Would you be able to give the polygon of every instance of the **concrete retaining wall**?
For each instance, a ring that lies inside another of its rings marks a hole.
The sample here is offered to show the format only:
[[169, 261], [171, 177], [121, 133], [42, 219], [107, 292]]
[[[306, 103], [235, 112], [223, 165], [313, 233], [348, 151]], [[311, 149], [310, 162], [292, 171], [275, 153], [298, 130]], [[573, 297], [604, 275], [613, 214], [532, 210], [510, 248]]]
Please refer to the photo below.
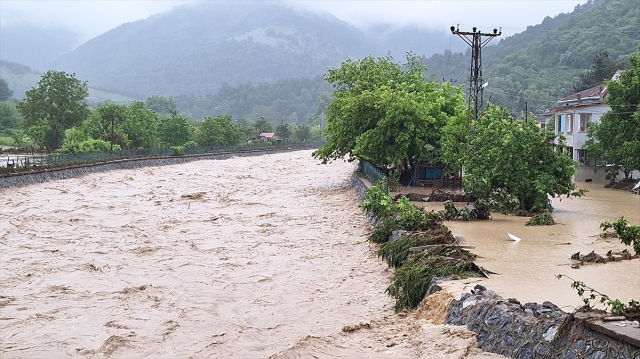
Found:
[[576, 318], [563, 312], [551, 302], [545, 302], [541, 305], [534, 303], [519, 304], [516, 300], [507, 301], [490, 290], [476, 289], [469, 293], [458, 294], [449, 308], [445, 324], [456, 325], [465, 325], [471, 330], [477, 333], [478, 344], [484, 351], [496, 353], [512, 358], [525, 359], [533, 358], [594, 359], [614, 358], [629, 359], [640, 359], [640, 348], [614, 333], [610, 336], [599, 332], [586, 325], [596, 323], [599, 319], [586, 317]]
[[[607, 326], [598, 319], [578, 312], [575, 316], [562, 311], [551, 302], [521, 304], [515, 299], [506, 300], [495, 293], [479, 285], [470, 293], [462, 293], [455, 297], [448, 309], [444, 324], [457, 325], [465, 325], [472, 331], [476, 333], [479, 346], [485, 351], [500, 354], [510, 358], [527, 359], [547, 358], [562, 359], [604, 359], [609, 358], [632, 359], [640, 359], [640, 330], [628, 326], [626, 330], [614, 325]], [[356, 191], [360, 204], [366, 195], [366, 189], [372, 185], [364, 178], [355, 173], [351, 177], [351, 184]], [[375, 218], [369, 217], [370, 222], [375, 223]]]
[[202, 160], [218, 160], [227, 159], [233, 157], [240, 157], [255, 156], [273, 153], [294, 151], [309, 149], [305, 147], [301, 148], [288, 148], [239, 152], [230, 152], [214, 154], [194, 155], [189, 156], [136, 159], [121, 160], [104, 163], [89, 165], [80, 165], [58, 169], [33, 172], [16, 173], [5, 177], [0, 177], [0, 189], [17, 187], [21, 187], [37, 183], [43, 183], [51, 180], [55, 180], [79, 177], [91, 173], [96, 173], [114, 170], [170, 165]]

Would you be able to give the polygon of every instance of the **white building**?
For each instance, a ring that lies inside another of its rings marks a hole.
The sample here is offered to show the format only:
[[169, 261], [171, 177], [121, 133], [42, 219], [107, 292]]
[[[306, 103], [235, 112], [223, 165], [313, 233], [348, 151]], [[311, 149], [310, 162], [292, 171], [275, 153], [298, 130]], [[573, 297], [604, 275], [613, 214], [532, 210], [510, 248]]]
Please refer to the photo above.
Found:
[[548, 121], [547, 126], [553, 123], [556, 134], [565, 136], [567, 140], [567, 151], [570, 157], [575, 160], [585, 164], [586, 151], [582, 148], [587, 139], [587, 123], [592, 122], [599, 123], [602, 115], [609, 111], [610, 107], [604, 103], [607, 92], [607, 87], [603, 84], [571, 95], [558, 101], [559, 106], [549, 109], [552, 115]]

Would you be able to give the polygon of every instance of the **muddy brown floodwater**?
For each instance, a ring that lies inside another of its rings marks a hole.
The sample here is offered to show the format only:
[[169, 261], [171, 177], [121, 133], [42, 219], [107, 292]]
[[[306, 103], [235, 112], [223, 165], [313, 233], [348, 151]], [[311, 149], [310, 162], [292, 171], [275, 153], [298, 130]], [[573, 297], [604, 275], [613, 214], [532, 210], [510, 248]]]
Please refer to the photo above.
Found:
[[[640, 225], [640, 197], [626, 191], [607, 189], [601, 184], [579, 182], [578, 187], [590, 190], [585, 197], [568, 199], [553, 199], [555, 226], [528, 226], [523, 225], [529, 218], [503, 215], [499, 213], [492, 214], [492, 220], [471, 222], [453, 221], [444, 222], [455, 235], [465, 236], [468, 245], [477, 247], [471, 251], [481, 256], [475, 263], [503, 275], [492, 275], [490, 279], [478, 279], [458, 281], [456, 286], [451, 286], [453, 291], [459, 291], [466, 287], [467, 292], [477, 281], [506, 298], [517, 298], [521, 303], [551, 301], [569, 313], [583, 304], [576, 291], [570, 287], [571, 281], [565, 278], [559, 280], [554, 277], [559, 274], [567, 275], [615, 299], [625, 302], [640, 298], [640, 259], [602, 264], [586, 264], [577, 269], [572, 269], [571, 254], [578, 252], [585, 255], [592, 251], [603, 256], [610, 250], [619, 251], [626, 249], [633, 253], [632, 248], [624, 246], [615, 238], [604, 240], [599, 238], [599, 224], [604, 221], [613, 222], [624, 216], [633, 225]], [[426, 203], [426, 209], [443, 210], [442, 203]], [[405, 188], [404, 191], [431, 193], [425, 188]], [[510, 241], [507, 232], [522, 239], [518, 242]], [[456, 203], [457, 208], [467, 203]]]
[[[370, 229], [348, 183], [354, 164], [339, 162], [323, 166], [311, 158], [311, 150], [268, 155], [194, 162], [178, 165], [114, 171], [0, 191], [0, 356], [4, 358], [242, 358], [298, 357], [455, 358], [494, 358], [500, 356], [478, 352], [473, 335], [464, 328], [432, 325], [424, 321], [393, 314], [393, 301], [384, 292], [389, 282], [390, 271], [375, 255], [375, 248], [366, 242]], [[367, 328], [344, 334], [342, 326], [364, 323]]]

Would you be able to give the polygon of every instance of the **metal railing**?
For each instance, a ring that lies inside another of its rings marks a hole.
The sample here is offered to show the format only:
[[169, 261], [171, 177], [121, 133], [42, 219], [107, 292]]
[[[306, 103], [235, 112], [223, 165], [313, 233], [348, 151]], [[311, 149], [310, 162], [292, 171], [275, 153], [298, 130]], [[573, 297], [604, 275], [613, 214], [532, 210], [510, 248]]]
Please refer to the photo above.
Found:
[[371, 183], [375, 184], [381, 181], [387, 183], [387, 178], [384, 173], [371, 163], [365, 160], [361, 160], [362, 164], [363, 171], [368, 178]]
[[268, 143], [235, 145], [231, 146], [205, 146], [164, 148], [132, 149], [102, 152], [57, 154], [11, 155], [0, 155], [0, 175], [13, 173], [40, 168], [61, 168], [82, 165], [87, 165], [121, 160], [188, 156], [238, 152], [308, 148], [317, 148], [322, 146], [325, 142], [306, 142], [302, 143], [295, 143], [273, 144]]

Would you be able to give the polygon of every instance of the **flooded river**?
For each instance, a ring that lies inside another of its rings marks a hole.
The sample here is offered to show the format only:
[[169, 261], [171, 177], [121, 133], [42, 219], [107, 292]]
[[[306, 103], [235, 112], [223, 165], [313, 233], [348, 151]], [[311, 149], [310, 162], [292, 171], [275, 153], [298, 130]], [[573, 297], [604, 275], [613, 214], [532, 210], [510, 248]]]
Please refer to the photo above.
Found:
[[[354, 164], [339, 162], [324, 166], [311, 158], [309, 150], [260, 156], [204, 161], [169, 166], [114, 171], [0, 191], [0, 358], [231, 358], [316, 357], [435, 358], [497, 358], [474, 349], [473, 335], [465, 329], [439, 326], [393, 314], [393, 300], [384, 294], [391, 272], [375, 255], [375, 248], [366, 242], [370, 229], [348, 183]], [[368, 329], [342, 333], [342, 326], [363, 324]]]

